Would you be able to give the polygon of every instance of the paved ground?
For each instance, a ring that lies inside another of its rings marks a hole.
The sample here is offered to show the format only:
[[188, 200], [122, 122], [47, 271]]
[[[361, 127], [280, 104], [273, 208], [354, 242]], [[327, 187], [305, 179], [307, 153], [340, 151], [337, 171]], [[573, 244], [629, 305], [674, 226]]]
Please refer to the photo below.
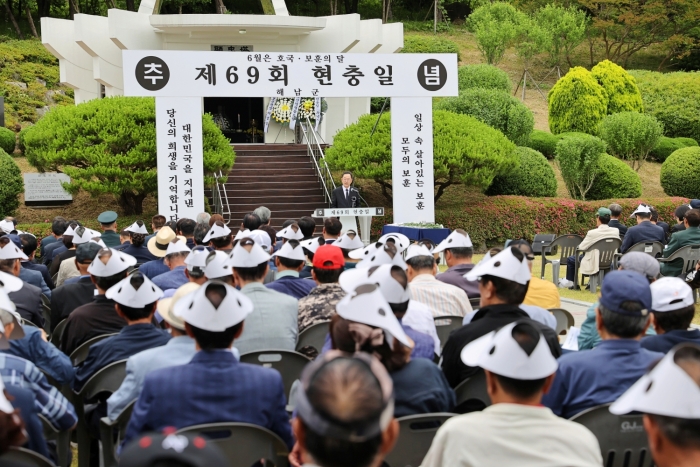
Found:
[[575, 326], [580, 327], [582, 323], [585, 319], [587, 310], [591, 306], [592, 302], [586, 302], [578, 300], [570, 299], [566, 298], [562, 298], [561, 301], [562, 307], [568, 311], [572, 314], [575, 320]]

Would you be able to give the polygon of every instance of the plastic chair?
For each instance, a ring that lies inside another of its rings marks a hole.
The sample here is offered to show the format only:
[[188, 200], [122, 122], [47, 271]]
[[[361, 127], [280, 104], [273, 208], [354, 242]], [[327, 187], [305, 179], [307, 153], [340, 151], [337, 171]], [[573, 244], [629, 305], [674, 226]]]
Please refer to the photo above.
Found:
[[260, 365], [269, 368], [275, 368], [281, 375], [283, 380], [285, 395], [288, 399], [293, 382], [298, 380], [304, 368], [310, 361], [306, 356], [295, 351], [270, 349], [272, 350], [268, 350], [252, 352], [241, 355], [240, 362], [244, 363]]
[[552, 308], [548, 310], [553, 314], [556, 319], [557, 323], [556, 330], [557, 335], [563, 334], [567, 333], [570, 327], [575, 325], [575, 321], [574, 318], [570, 312], [564, 309], [560, 308]]
[[437, 431], [447, 420], [456, 415], [451, 413], [433, 413], [429, 414], [412, 415], [400, 418], [398, 420], [400, 426], [399, 437], [395, 446], [391, 452], [385, 459], [385, 463], [390, 467], [406, 467], [419, 466], [427, 453], [432, 443], [434, 437]]
[[650, 467], [653, 463], [646, 434], [644, 428], [641, 414], [631, 415], [614, 415], [609, 412], [610, 403], [583, 411], [570, 419], [581, 424], [590, 430], [597, 438], [601, 448], [603, 463], [606, 467]]
[[56, 442], [58, 461], [58, 465], [61, 467], [70, 467], [71, 456], [70, 455], [70, 442], [71, 430], [59, 431], [54, 428], [42, 414], [37, 414], [42, 424], [44, 437], [48, 441], [52, 440]]
[[50, 460], [39, 454], [24, 448], [11, 447], [8, 451], [0, 457], [0, 465], [5, 465], [5, 462], [15, 462], [21, 465], [26, 465], [36, 467], [57, 467]]
[[85, 403], [96, 398], [100, 393], [113, 393], [120, 387], [126, 375], [126, 360], [121, 360], [110, 364], [101, 369], [90, 378], [79, 392], [74, 392], [74, 405], [76, 413], [78, 417], [77, 431], [78, 451], [78, 467], [89, 467], [90, 459], [90, 455], [91, 431], [85, 420]]
[[639, 242], [631, 246], [624, 254], [616, 253], [613, 262], [613, 269], [616, 270], [619, 268], [619, 263], [622, 257], [626, 254], [632, 252], [641, 252], [649, 254], [655, 258], [659, 258], [662, 254], [664, 246], [661, 242], [656, 241], [654, 242]]
[[470, 305], [471, 305], [473, 310], [475, 311], [479, 309], [480, 307], [480, 298], [469, 298]]
[[70, 358], [73, 364], [73, 366], [77, 366], [84, 362], [87, 357], [89, 350], [92, 345], [105, 339], [112, 336], [116, 335], [116, 333], [112, 333], [110, 334], [100, 335], [86, 341], [79, 346], [71, 353]]
[[461, 328], [463, 319], [461, 316], [451, 316], [443, 316], [435, 317], [434, 320], [437, 334], [441, 344], [442, 349], [446, 343], [448, 339], [450, 334], [453, 330]]
[[[566, 261], [567, 258], [574, 255], [578, 246], [583, 240], [583, 239], [580, 235], [568, 234], [556, 238], [550, 243], [548, 248], [542, 252], [541, 279], [544, 279], [545, 275], [545, 268], [547, 264], [552, 264], [553, 283], [558, 284], [559, 274], [561, 263]], [[559, 259], [548, 260], [545, 255], [550, 251], [554, 251], [556, 247], [559, 251]]]
[[42, 316], [44, 320], [44, 324], [43, 328], [48, 334], [50, 331], [50, 323], [51, 319], [50, 308], [50, 300], [46, 295], [42, 293], [41, 296], [41, 302]]
[[125, 436], [126, 431], [136, 399], [127, 405], [119, 415], [116, 420], [112, 421], [107, 417], [100, 418], [100, 438], [102, 446], [101, 452], [102, 460], [101, 467], [115, 467], [118, 465], [117, 452], [117, 448], [121, 443]]
[[574, 286], [575, 290], [578, 286], [578, 272], [580, 265], [579, 255], [589, 253], [598, 250], [599, 254], [599, 268], [598, 272], [589, 276], [589, 280], [590, 292], [597, 293], [598, 282], [602, 283], [605, 272], [611, 269], [613, 260], [616, 253], [623, 242], [617, 238], [604, 238], [594, 243], [587, 250], [576, 250], [575, 257], [575, 265]]
[[51, 277], [53, 283], [56, 284], [58, 276], [58, 273], [54, 274], [52, 277], [52, 279]]
[[66, 325], [68, 319], [64, 319], [60, 321], [54, 329], [50, 336], [50, 340], [52, 344], [53, 344], [57, 347], [59, 347], [62, 335]]
[[462, 382], [455, 388], [457, 413], [465, 413], [475, 411], [479, 411], [491, 405], [491, 401], [486, 388], [486, 380], [484, 370], [480, 370], [475, 375]]
[[212, 444], [217, 445], [223, 452], [229, 462], [229, 467], [249, 467], [262, 459], [267, 461], [264, 465], [269, 466], [268, 461], [277, 467], [285, 467], [289, 464], [287, 459], [289, 452], [285, 442], [275, 433], [263, 427], [246, 423], [214, 423], [188, 427], [178, 430], [177, 434], [200, 434], [208, 438]]
[[661, 264], [665, 263], [669, 263], [677, 259], [683, 259], [683, 265], [681, 273], [684, 276], [696, 268], [695, 266], [700, 258], [700, 245], [688, 245], [683, 247], [682, 247], [677, 250], [667, 258], [661, 258], [658, 260]]
[[296, 349], [297, 353], [304, 347], [309, 346], [315, 348], [320, 353], [323, 347], [327, 335], [329, 331], [329, 321], [319, 322], [306, 328], [299, 334]]
[[536, 234], [533, 240], [532, 245], [533, 253], [536, 255], [541, 255], [544, 250], [547, 253], [551, 254], [552, 250], [550, 246], [556, 237], [556, 234]]
[[21, 318], [19, 320], [21, 326], [29, 326], [33, 327], [38, 328], [38, 327], [34, 322]]

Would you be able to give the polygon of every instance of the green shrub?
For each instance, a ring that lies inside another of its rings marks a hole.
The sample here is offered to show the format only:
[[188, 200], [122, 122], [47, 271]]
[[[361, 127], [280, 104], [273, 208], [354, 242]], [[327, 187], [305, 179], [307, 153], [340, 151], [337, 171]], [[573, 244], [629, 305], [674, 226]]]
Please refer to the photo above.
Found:
[[12, 155], [15, 149], [16, 140], [16, 136], [14, 132], [8, 128], [0, 127], [0, 147], [6, 154]]
[[460, 50], [458, 45], [452, 41], [431, 35], [406, 35], [404, 38], [404, 46], [400, 53], [456, 53], [459, 61], [460, 55]]
[[600, 137], [607, 143], [610, 154], [621, 159], [630, 161], [633, 169], [638, 170], [663, 134], [663, 128], [656, 118], [636, 112], [622, 112], [605, 117], [599, 128]]
[[593, 76], [604, 89], [608, 98], [607, 114], [612, 114], [623, 112], [643, 112], [643, 107], [642, 96], [634, 78], [620, 66], [608, 60], [604, 60], [591, 69], [591, 73]]
[[26, 127], [21, 129], [17, 137], [17, 146], [20, 151], [20, 152], [24, 153], [25, 149], [24, 136], [26, 135], [26, 131], [31, 127]]
[[534, 117], [531, 110], [515, 97], [498, 90], [477, 88], [461, 91], [459, 97], [448, 97], [435, 102], [434, 108], [471, 116], [484, 123], [501, 131], [510, 140], [519, 145], [526, 144], [534, 127]]
[[700, 147], [686, 147], [676, 151], [669, 156], [662, 165], [660, 179], [661, 185], [665, 193], [671, 196], [681, 196], [693, 199], [700, 198], [700, 177], [697, 176], [700, 171]]
[[[378, 97], [373, 97], [370, 101], [370, 113], [375, 114], [380, 112], [383, 106], [385, 112], [390, 110], [390, 106], [391, 100], [390, 98]], [[386, 106], [383, 105], [386, 100]]]
[[636, 198], [642, 196], [641, 184], [641, 180], [638, 174], [626, 163], [619, 159], [608, 154], [602, 154], [598, 162], [597, 173], [592, 185], [585, 197], [590, 200], [602, 200], [626, 198]]
[[687, 147], [698, 146], [698, 143], [694, 140], [690, 138], [673, 138], [662, 136], [657, 143], [653, 150], [649, 154], [651, 158], [659, 162], [664, 162], [674, 151]]
[[[517, 167], [518, 158], [514, 146], [503, 134], [471, 117], [444, 111], [437, 110], [433, 112], [434, 162], [434, 174], [436, 190], [435, 200], [439, 198], [446, 187], [453, 184], [461, 184], [477, 186], [484, 189], [490, 185], [494, 177]], [[332, 169], [352, 171], [357, 178], [372, 179], [381, 185], [383, 193], [387, 201], [391, 202], [392, 161], [390, 113], [384, 113], [380, 120], [374, 135], [370, 138], [370, 133], [376, 122], [376, 116], [370, 115], [363, 116], [355, 123], [339, 131], [334, 138], [334, 144], [326, 151], [326, 161]]]
[[0, 179], [3, 181], [0, 184], [0, 216], [4, 217], [14, 215], [14, 211], [19, 207], [19, 196], [24, 190], [22, 173], [12, 157], [0, 148]]
[[534, 197], [555, 197], [557, 192], [557, 183], [554, 171], [543, 155], [537, 151], [526, 147], [518, 147], [517, 152], [520, 158], [520, 167], [503, 175], [496, 176], [486, 192], [487, 195], [516, 195]]
[[483, 64], [470, 65], [460, 66], [458, 70], [459, 91], [475, 88], [480, 88], [500, 90], [509, 93], [512, 91], [513, 87], [508, 74], [504, 71], [492, 65]]
[[692, 138], [681, 137], [677, 137], [676, 140], [686, 145], [686, 147], [694, 146], [698, 146], [698, 141]]
[[664, 126], [665, 135], [671, 137], [688, 137], [700, 142], [700, 72], [685, 72], [663, 73], [634, 70], [630, 72], [635, 78], [642, 95], [645, 113], [655, 116]]
[[549, 118], [549, 126], [552, 133], [557, 134], [565, 132], [574, 131], [592, 134], [596, 133], [598, 125], [607, 114], [608, 100], [604, 89], [598, 83], [589, 71], [581, 67], [574, 67], [552, 87], [548, 96]]
[[584, 200], [593, 183], [597, 173], [598, 160], [605, 151], [606, 146], [605, 142], [596, 137], [588, 135], [564, 137], [557, 143], [556, 152], [556, 160], [571, 198]]
[[484, 4], [475, 9], [469, 17], [466, 24], [469, 31], [473, 33], [477, 43], [477, 47], [488, 64], [496, 65], [502, 58], [507, 48], [511, 45], [517, 34], [517, 28], [522, 14], [512, 5], [506, 2], [495, 2]]
[[528, 141], [525, 146], [541, 153], [548, 159], [553, 159], [555, 155], [556, 145], [560, 139], [560, 135], [553, 135], [552, 133], [540, 130], [534, 129], [531, 133]]

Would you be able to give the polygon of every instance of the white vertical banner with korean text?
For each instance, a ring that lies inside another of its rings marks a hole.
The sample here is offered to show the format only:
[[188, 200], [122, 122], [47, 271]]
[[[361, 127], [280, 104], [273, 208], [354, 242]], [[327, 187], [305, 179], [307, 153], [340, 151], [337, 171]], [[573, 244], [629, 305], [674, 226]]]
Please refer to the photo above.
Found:
[[393, 213], [393, 223], [435, 222], [433, 164], [433, 143], [432, 98], [428, 97], [391, 97], [392, 181]]
[[157, 176], [158, 186], [158, 212], [164, 215], [168, 221], [184, 218], [195, 219], [198, 214], [204, 211], [203, 150], [202, 121], [202, 100], [198, 97], [156, 97]]

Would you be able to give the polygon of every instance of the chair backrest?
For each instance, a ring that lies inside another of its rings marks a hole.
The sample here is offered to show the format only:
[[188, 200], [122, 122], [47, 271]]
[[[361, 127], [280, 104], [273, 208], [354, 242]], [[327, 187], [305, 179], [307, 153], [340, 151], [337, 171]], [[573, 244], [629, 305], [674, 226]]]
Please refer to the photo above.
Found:
[[650, 467], [653, 463], [648, 444], [647, 436], [643, 427], [642, 415], [615, 415], [609, 412], [609, 404], [585, 410], [570, 419], [583, 425], [595, 435], [600, 444], [603, 460], [603, 465], [607, 467]]
[[480, 308], [480, 298], [476, 297], [478, 298], [469, 298], [470, 305], [472, 306], [473, 310], [478, 310], [476, 309]]
[[314, 348], [320, 353], [323, 347], [327, 335], [329, 331], [329, 321], [324, 321], [326, 322], [317, 323], [310, 326], [305, 329], [299, 334], [296, 349], [298, 353], [303, 347], [309, 346]]
[[470, 411], [480, 410], [491, 405], [491, 401], [486, 388], [486, 380], [484, 370], [480, 370], [475, 375], [464, 381], [455, 388], [456, 398], [456, 406], [461, 408], [460, 412], [464, 411], [462, 406], [468, 407]]
[[683, 259], [683, 268], [680, 274], [684, 275], [688, 273], [694, 269], [696, 264], [700, 259], [700, 245], [689, 245], [682, 247], [677, 250], [666, 259], [669, 261], [679, 258]]
[[113, 393], [120, 387], [126, 375], [126, 360], [121, 360], [112, 363], [104, 367], [94, 374], [85, 384], [81, 390], [77, 395], [85, 400], [90, 400], [102, 392]]
[[5, 465], [5, 463], [15, 462], [21, 465], [26, 465], [34, 467], [56, 467], [50, 460], [39, 454], [24, 448], [11, 447], [7, 452], [0, 457], [0, 465]]
[[40, 296], [42, 305], [47, 306], [45, 307], [50, 307], [51, 302], [50, 301], [50, 300], [46, 295], [42, 293]]
[[276, 350], [272, 349], [268, 350], [252, 352], [241, 355], [240, 360], [243, 363], [254, 364], [275, 369], [281, 374], [284, 384], [285, 394], [288, 398], [293, 383], [300, 378], [301, 373], [310, 360], [304, 355], [297, 352], [285, 350]]
[[437, 430], [443, 425], [446, 420], [456, 415], [451, 413], [433, 413], [431, 414], [426, 414], [407, 416], [398, 419], [400, 427], [398, 440], [392, 451], [385, 459], [385, 463], [390, 467], [418, 467], [427, 453], [430, 447]]
[[646, 242], [642, 241], [635, 244], [630, 247], [625, 253], [625, 254], [633, 251], [638, 252], [643, 252], [648, 254], [654, 257], [658, 257], [662, 254], [664, 247], [662, 243], [657, 241], [651, 242]]
[[40, 420], [42, 425], [44, 437], [47, 441], [54, 441], [56, 444], [56, 453], [58, 457], [58, 465], [62, 467], [70, 467], [70, 441], [71, 431], [68, 430], [64, 431], [57, 431], [46, 418], [41, 414], [37, 414]]
[[115, 467], [118, 465], [117, 452], [117, 448], [124, 439], [127, 427], [136, 401], [134, 400], [127, 405], [119, 415], [116, 420], [112, 421], [107, 417], [103, 417], [100, 421], [100, 440], [102, 444], [102, 467]]
[[588, 252], [595, 250], [599, 250], [599, 269], [602, 270], [610, 268], [616, 252], [622, 244], [621, 240], [617, 238], [604, 238], [591, 245], [588, 249], [583, 251]]
[[[246, 423], [215, 423], [188, 427], [178, 430], [178, 434], [200, 434], [210, 439], [210, 442], [218, 446], [227, 458], [230, 467], [249, 467], [262, 459], [270, 462], [277, 467], [286, 467], [289, 452], [285, 443], [278, 435], [263, 427]], [[268, 462], [263, 464], [267, 466]]]
[[58, 277], [58, 273], [54, 274], [52, 277], [52, 279], [51, 277], [53, 283], [56, 284]]
[[565, 264], [565, 259], [575, 254], [576, 249], [583, 239], [580, 235], [572, 234], [566, 234], [558, 237], [554, 239], [545, 252], [554, 251], [554, 247], [558, 248], [560, 255], [560, 261]]
[[551, 254], [551, 249], [550, 245], [557, 236], [554, 234], [536, 234], [533, 240], [532, 245], [533, 253], [536, 255], [541, 254], [543, 250], [548, 254]]
[[68, 319], [64, 319], [58, 323], [51, 334], [51, 343], [58, 347], [60, 343], [61, 337], [65, 328]]
[[456, 329], [462, 327], [463, 317], [459, 316], [440, 316], [434, 318], [435, 325], [438, 337], [441, 343], [441, 347], [444, 347], [448, 339], [451, 332]]
[[71, 353], [70, 358], [73, 366], [77, 366], [86, 360], [89, 351], [91, 346], [94, 344], [114, 335], [116, 334], [114, 333], [111, 334], [99, 335], [83, 343]]
[[23, 326], [29, 326], [37, 328], [39, 327], [34, 323], [32, 321], [21, 318], [20, 319], [20, 324]]
[[553, 308], [548, 310], [553, 314], [556, 319], [557, 324], [556, 331], [557, 335], [564, 333], [565, 334], [568, 329], [575, 324], [574, 318], [570, 312], [564, 309], [560, 308]]

